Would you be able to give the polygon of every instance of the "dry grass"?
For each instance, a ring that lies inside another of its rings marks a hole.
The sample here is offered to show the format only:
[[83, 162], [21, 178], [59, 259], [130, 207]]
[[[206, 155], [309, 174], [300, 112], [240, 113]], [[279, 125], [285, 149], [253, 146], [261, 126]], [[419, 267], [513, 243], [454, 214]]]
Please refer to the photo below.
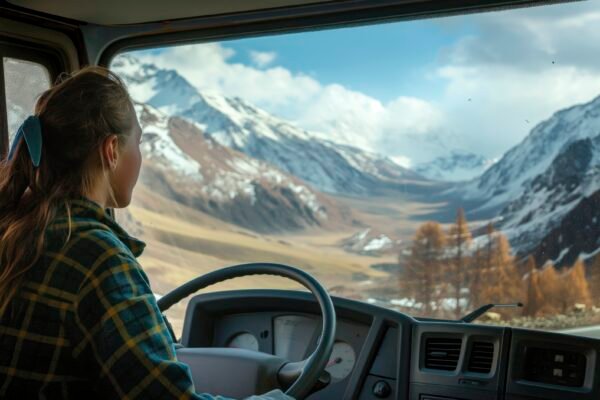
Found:
[[[150, 278], [153, 290], [157, 293], [164, 294], [185, 282], [207, 272], [233, 264], [258, 261], [283, 263], [299, 267], [315, 276], [327, 287], [356, 285], [357, 273], [362, 280], [384, 278], [386, 273], [370, 269], [371, 264], [382, 262], [382, 258], [362, 256], [346, 253], [336, 245], [339, 240], [347, 236], [349, 232], [316, 232], [281, 236], [259, 235], [225, 223], [218, 226], [211, 218], [181, 206], [173, 206], [168, 200], [158, 199], [162, 204], [152, 205], [165, 207], [161, 212], [150, 210], [147, 198], [145, 205], [132, 205], [129, 210], [135, 219], [140, 222], [143, 228], [142, 238], [148, 245], [145, 252], [139, 259]], [[228, 281], [210, 288], [205, 291], [260, 288], [302, 289], [298, 284], [282, 278], [266, 276], [252, 276]], [[171, 309], [168, 315], [177, 333], [181, 331], [186, 302]]]

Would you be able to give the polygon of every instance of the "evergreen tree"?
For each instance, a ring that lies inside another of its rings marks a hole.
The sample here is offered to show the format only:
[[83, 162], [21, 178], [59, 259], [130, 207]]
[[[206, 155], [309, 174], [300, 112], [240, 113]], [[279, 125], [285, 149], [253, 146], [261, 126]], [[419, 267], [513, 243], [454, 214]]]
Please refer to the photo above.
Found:
[[460, 317], [462, 313], [460, 302], [462, 297], [462, 289], [466, 287], [467, 281], [468, 252], [472, 237], [463, 209], [459, 207], [457, 214], [455, 223], [450, 227], [448, 235], [448, 246], [451, 255], [450, 262], [450, 280], [454, 289], [455, 307], [455, 313], [456, 319]]
[[442, 227], [436, 222], [426, 222], [419, 227], [413, 239], [411, 253], [408, 257], [403, 277], [404, 292], [415, 300], [415, 302], [423, 304], [423, 315], [431, 316], [435, 304], [439, 305], [439, 302], [443, 296], [441, 289], [443, 285], [443, 259], [446, 240]]

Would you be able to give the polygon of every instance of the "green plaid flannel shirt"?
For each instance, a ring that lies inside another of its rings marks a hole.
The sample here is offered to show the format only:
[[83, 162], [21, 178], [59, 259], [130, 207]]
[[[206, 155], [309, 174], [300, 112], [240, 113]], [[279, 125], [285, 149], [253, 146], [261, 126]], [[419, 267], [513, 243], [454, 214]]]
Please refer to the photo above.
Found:
[[172, 339], [157, 306], [146, 275], [136, 260], [145, 247], [144, 243], [130, 236], [97, 204], [85, 199], [71, 200], [71, 237], [64, 243], [70, 225], [66, 213], [61, 213], [47, 229], [45, 251], [42, 257], [28, 273], [18, 295], [11, 303], [5, 315], [0, 316], [0, 399], [6, 399], [210, 399], [221, 398], [208, 395], [195, 394], [188, 366], [177, 361]]

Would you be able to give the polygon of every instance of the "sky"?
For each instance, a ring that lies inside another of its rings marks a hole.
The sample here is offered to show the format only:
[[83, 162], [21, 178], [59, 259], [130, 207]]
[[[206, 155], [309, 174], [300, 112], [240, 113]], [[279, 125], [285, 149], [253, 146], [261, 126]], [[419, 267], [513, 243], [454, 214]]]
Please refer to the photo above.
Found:
[[600, 0], [579, 2], [469, 15], [309, 32], [164, 48], [139, 53], [137, 57], [165, 68], [175, 69], [202, 91], [240, 97], [321, 136], [387, 155], [404, 165], [411, 166], [457, 151], [474, 153], [493, 160], [521, 141], [535, 125], [562, 108], [589, 101], [600, 94], [600, 12]]

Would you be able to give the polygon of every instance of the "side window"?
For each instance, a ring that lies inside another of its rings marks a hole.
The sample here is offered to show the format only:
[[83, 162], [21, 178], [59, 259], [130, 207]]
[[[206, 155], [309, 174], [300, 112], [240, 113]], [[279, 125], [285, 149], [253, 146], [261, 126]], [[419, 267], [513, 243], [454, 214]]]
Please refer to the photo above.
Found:
[[50, 74], [46, 67], [38, 63], [20, 59], [8, 57], [3, 57], [3, 64], [7, 117], [9, 137], [9, 144], [10, 144], [19, 126], [27, 116], [33, 113], [36, 101], [40, 94], [49, 88], [51, 84]]

